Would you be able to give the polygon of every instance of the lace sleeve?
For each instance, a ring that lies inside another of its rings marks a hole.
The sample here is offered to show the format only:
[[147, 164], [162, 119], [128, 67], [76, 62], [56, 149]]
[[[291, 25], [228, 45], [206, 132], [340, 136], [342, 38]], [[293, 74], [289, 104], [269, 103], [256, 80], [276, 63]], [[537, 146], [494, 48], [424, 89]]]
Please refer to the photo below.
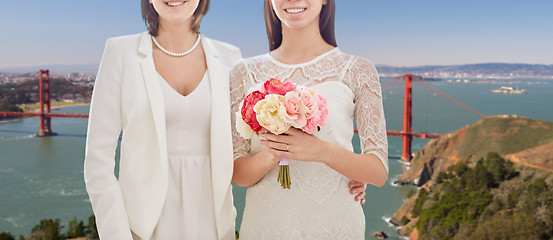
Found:
[[350, 78], [355, 96], [355, 118], [360, 139], [362, 155], [371, 153], [376, 155], [381, 161], [387, 172], [389, 171], [388, 166], [388, 146], [386, 128], [386, 123], [383, 109], [381, 88], [377, 71], [373, 64], [367, 60], [359, 57], [356, 57], [347, 73], [349, 79]]
[[244, 156], [248, 155], [250, 148], [251, 140], [242, 138], [237, 131], [236, 126], [236, 114], [238, 111], [241, 103], [247, 94], [247, 87], [248, 72], [245, 64], [243, 60], [240, 60], [232, 69], [230, 72], [230, 84], [231, 106], [231, 120], [232, 132], [234, 155], [234, 159]]

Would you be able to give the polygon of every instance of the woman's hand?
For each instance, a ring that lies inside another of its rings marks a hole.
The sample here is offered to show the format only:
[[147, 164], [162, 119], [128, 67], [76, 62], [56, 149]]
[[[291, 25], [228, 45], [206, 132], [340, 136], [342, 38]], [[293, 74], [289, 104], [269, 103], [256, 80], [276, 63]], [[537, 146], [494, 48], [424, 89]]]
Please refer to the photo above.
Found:
[[[261, 144], [266, 146], [267, 147], [260, 152], [266, 153], [263, 155], [267, 156], [266, 159], [271, 162], [274, 162], [277, 166], [282, 157], [275, 156], [270, 150], [274, 148], [269, 147], [263, 143], [270, 141], [265, 138], [269, 135], [278, 136], [274, 134], [263, 128], [260, 132], [259, 130], [259, 135], [261, 138], [260, 142]], [[283, 151], [286, 151], [286, 145], [283, 143], [279, 146], [283, 147]], [[279, 145], [278, 143], [273, 143], [274, 146]]]
[[260, 135], [264, 139], [259, 142], [266, 147], [266, 155], [274, 157], [273, 160], [278, 161], [283, 158], [293, 159], [299, 161], [304, 161], [321, 162], [350, 179], [355, 181], [367, 183], [380, 187], [384, 185], [388, 177], [386, 170], [378, 156], [374, 154], [357, 154], [347, 149], [339, 147], [320, 139], [313, 135], [308, 134], [298, 129], [290, 128], [285, 134], [277, 135], [266, 132]]
[[365, 197], [364, 199], [366, 192], [365, 193], [366, 188], [366, 184], [364, 183], [359, 182], [355, 181], [351, 181], [349, 184], [350, 192], [353, 195], [357, 194], [355, 197], [355, 201], [360, 201], [360, 203], [361, 205], [365, 203]]
[[325, 162], [328, 155], [326, 153], [332, 145], [312, 135], [295, 128], [290, 128], [285, 134], [277, 135], [267, 132], [260, 134], [265, 140], [261, 140], [261, 144], [267, 147], [267, 151], [278, 159], [286, 158], [301, 161]]
[[[265, 150], [259, 152], [252, 156], [245, 156], [237, 158], [234, 162], [234, 168], [232, 180], [234, 183], [240, 186], [250, 187], [257, 183], [261, 178], [266, 175], [269, 170], [277, 166], [281, 158], [277, 158], [272, 154], [268, 152], [267, 148], [263, 149]], [[262, 133], [267, 130], [262, 130]]]

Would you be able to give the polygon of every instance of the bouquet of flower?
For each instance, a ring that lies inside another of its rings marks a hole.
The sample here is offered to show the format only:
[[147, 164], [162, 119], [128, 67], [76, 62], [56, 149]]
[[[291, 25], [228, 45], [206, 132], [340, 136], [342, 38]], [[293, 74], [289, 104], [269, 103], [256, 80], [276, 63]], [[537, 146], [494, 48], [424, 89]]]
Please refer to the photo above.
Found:
[[[284, 133], [291, 127], [298, 128], [311, 135], [325, 125], [328, 119], [328, 111], [326, 105], [326, 101], [315, 89], [296, 85], [289, 80], [282, 82], [279, 79], [273, 78], [251, 90], [244, 100], [237, 115], [236, 126], [237, 130], [243, 138], [250, 139], [254, 133], [258, 134], [264, 128], [270, 132], [277, 135]], [[280, 160], [278, 180], [283, 188], [290, 188], [289, 160], [285, 158]]]

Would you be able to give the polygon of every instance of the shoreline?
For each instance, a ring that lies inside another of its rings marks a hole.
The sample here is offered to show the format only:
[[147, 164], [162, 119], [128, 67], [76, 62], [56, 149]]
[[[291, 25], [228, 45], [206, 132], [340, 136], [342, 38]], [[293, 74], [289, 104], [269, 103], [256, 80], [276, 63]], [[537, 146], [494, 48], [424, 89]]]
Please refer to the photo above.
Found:
[[51, 110], [63, 108], [68, 107], [83, 106], [90, 105], [90, 103], [87, 103], [84, 102], [80, 103], [73, 104], [67, 105], [65, 105], [51, 106]]
[[[61, 108], [77, 106], [81, 106], [90, 105], [90, 103], [82, 102], [77, 102], [75, 103], [63, 104], [55, 105], [51, 105], [50, 108], [52, 110], [61, 109]], [[24, 108], [24, 112], [39, 112], [40, 110], [38, 106], [37, 107], [33, 106], [35, 105], [34, 103], [32, 107], [26, 107]]]

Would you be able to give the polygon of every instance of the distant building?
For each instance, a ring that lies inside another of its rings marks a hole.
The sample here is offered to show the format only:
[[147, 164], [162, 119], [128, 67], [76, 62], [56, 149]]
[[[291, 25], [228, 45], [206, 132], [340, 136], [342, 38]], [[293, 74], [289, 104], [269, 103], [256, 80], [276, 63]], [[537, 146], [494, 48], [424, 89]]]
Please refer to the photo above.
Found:
[[75, 80], [79, 78], [79, 73], [75, 72], [68, 74], [68, 78], [72, 80]]
[[522, 89], [518, 89], [513, 87], [506, 87], [502, 86], [501, 88], [497, 89], [491, 89], [490, 92], [495, 93], [512, 94], [526, 94], [526, 90]]

